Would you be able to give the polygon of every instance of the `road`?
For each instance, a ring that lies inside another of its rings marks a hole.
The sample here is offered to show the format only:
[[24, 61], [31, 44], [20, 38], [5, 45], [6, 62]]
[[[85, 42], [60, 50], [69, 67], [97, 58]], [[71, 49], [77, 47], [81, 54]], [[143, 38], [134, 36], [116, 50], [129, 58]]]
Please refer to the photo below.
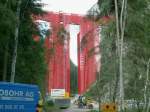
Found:
[[[78, 106], [74, 104], [72, 100], [71, 103], [71, 104], [70, 108], [66, 109], [62, 109], [50, 111], [53, 112], [90, 112], [90, 109], [82, 108], [84, 109], [80, 109], [77, 107]], [[98, 104], [97, 103], [93, 103], [94, 109], [94, 110], [98, 110]]]
[[79, 109], [76, 105], [72, 105], [70, 108], [66, 109], [61, 109], [61, 111], [59, 112], [89, 112], [91, 110], [89, 109]]

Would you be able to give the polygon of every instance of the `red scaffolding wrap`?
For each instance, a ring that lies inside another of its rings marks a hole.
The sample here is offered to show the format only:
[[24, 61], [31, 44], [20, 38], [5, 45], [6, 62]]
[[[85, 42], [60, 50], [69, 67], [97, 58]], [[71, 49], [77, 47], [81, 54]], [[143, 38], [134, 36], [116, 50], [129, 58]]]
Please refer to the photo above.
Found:
[[[78, 40], [78, 94], [82, 94], [93, 84], [96, 79], [97, 65], [94, 52], [95, 44], [96, 46], [95, 41], [97, 41], [98, 37], [97, 28], [98, 28], [96, 24], [83, 16], [73, 14], [57, 13], [49, 12], [42, 16], [36, 17], [34, 18], [37, 20], [41, 20], [45, 21], [50, 22], [51, 26], [51, 32], [49, 36], [45, 40], [46, 56], [46, 60], [48, 65], [47, 78], [47, 92], [50, 93], [51, 89], [64, 89], [67, 91], [66, 92], [70, 93], [70, 65], [69, 46], [69, 25], [72, 24], [76, 24], [80, 26], [80, 31], [77, 38]], [[61, 35], [62, 31], [65, 35], [65, 37], [62, 33]]]

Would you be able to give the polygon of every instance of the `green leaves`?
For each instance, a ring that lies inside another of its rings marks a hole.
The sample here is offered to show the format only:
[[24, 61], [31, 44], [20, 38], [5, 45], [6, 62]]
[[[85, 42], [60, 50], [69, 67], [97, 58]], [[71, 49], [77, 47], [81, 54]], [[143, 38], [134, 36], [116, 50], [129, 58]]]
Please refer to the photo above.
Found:
[[78, 92], [77, 88], [78, 84], [77, 83], [77, 73], [78, 75], [77, 71], [78, 73], [77, 67], [70, 59], [70, 68], [71, 82], [71, 94], [77, 94], [77, 90]]
[[98, 3], [101, 17], [104, 16], [106, 16], [113, 12], [114, 12], [114, 4], [113, 0], [99, 0]]
[[[149, 0], [128, 0], [127, 7], [127, 19], [125, 23], [125, 34], [123, 50], [123, 66], [125, 90], [125, 99], [129, 99], [134, 98], [138, 100], [143, 100], [143, 93], [146, 79], [147, 63], [150, 57], [150, 12], [150, 7], [149, 9], [150, 4]], [[116, 51], [116, 29], [115, 22], [117, 21], [113, 21], [105, 26], [102, 26], [101, 37], [101, 51], [102, 55], [101, 62], [101, 70], [100, 79], [105, 81], [100, 81], [105, 85], [100, 87], [100, 89], [110, 83], [112, 83], [113, 89], [114, 85], [114, 80], [116, 80], [118, 71], [116, 63], [117, 62]], [[100, 9], [99, 18], [106, 15], [115, 15], [114, 12], [115, 9], [113, 4], [114, 0], [99, 0], [98, 4]], [[120, 12], [120, 2], [122, 2], [122, 0], [117, 0], [119, 3], [118, 8], [119, 6], [119, 14]], [[104, 95], [108, 93], [108, 91], [104, 91]], [[96, 86], [93, 87], [96, 88]]]
[[16, 18], [13, 12], [14, 11], [12, 11], [4, 6], [5, 5], [0, 4], [0, 16], [1, 14], [0, 21], [0, 41], [1, 45], [3, 45], [4, 46], [7, 42], [11, 35], [13, 35], [14, 31], [16, 24], [15, 26], [16, 20]]
[[[16, 67], [16, 77], [15, 81], [17, 82], [38, 84], [41, 88], [42, 91], [44, 87], [45, 76], [46, 72], [45, 56], [44, 51], [43, 44], [42, 42], [36, 43], [33, 39], [32, 34], [37, 34], [37, 30], [33, 20], [31, 16], [34, 14], [34, 15], [38, 14], [42, 14], [42, 12], [41, 5], [36, 3], [37, 0], [22, 0], [20, 18], [19, 38], [18, 45], [18, 51]], [[12, 54], [14, 47], [14, 37], [16, 25], [18, 21], [16, 18], [16, 12], [17, 8], [18, 0], [1, 0], [0, 3], [0, 53], [0, 75], [4, 74], [3, 73], [4, 63], [5, 63], [7, 72], [7, 81], [9, 81], [10, 77], [10, 72], [12, 60]], [[7, 53], [8, 51], [7, 63], [3, 61], [5, 57], [4, 55], [6, 51]], [[2, 76], [0, 76], [0, 80], [2, 80]], [[8, 47], [6, 50], [6, 45], [8, 45]]]

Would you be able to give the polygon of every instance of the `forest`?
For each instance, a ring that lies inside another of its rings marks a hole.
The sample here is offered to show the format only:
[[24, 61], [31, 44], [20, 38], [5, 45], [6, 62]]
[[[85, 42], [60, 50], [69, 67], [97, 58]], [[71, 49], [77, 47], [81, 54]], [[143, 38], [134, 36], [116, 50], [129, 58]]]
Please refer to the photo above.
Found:
[[[117, 102], [121, 105], [120, 110], [130, 112], [136, 111], [135, 112], [150, 112], [150, 35], [150, 0], [134, 0], [130, 1], [124, 0], [99, 0], [97, 5], [98, 9], [88, 13], [88, 17], [99, 24], [100, 24], [100, 34], [101, 42], [99, 46], [101, 50], [101, 69], [99, 73], [97, 73], [97, 80], [93, 87], [92, 85], [90, 92], [86, 93], [90, 96], [95, 96], [95, 99], [98, 99], [99, 103], [110, 102]], [[134, 105], [134, 110], [126, 110], [128, 102], [131, 102], [131, 105]]]
[[[97, 73], [97, 79], [94, 84], [86, 94], [86, 95], [95, 99], [100, 103], [105, 102], [117, 102], [121, 105], [120, 109], [125, 112], [126, 108], [126, 102], [130, 101], [131, 102], [136, 103], [135, 112], [150, 112], [150, 0], [98, 0], [97, 7], [99, 8], [94, 11], [87, 13], [87, 17], [99, 25], [100, 33], [100, 39], [101, 41], [99, 46], [101, 50], [101, 59], [100, 61], [101, 65], [100, 72]], [[41, 15], [45, 13], [42, 9], [42, 5], [37, 2], [39, 0], [0, 0], [0, 67], [0, 80], [2, 81], [22, 83], [35, 84], [39, 86], [42, 93], [45, 94], [45, 82], [47, 66], [45, 59], [43, 40], [39, 42], [34, 41], [33, 35], [40, 35], [40, 34], [33, 20], [32, 15]], [[71, 61], [71, 83], [72, 93], [77, 93], [77, 68]], [[106, 21], [105, 18], [110, 19]]]
[[45, 84], [44, 82], [46, 70], [46, 65], [44, 57], [44, 52], [43, 45], [42, 41], [37, 43], [32, 38], [34, 34], [39, 35], [39, 33], [36, 27], [32, 18], [33, 13], [35, 15], [42, 14], [44, 13], [41, 8], [40, 4], [35, 3], [36, 0], [19, 0], [21, 1], [15, 0], [1, 0], [0, 3], [0, 16], [1, 14], [0, 21], [0, 80], [3, 81], [22, 83], [37, 84], [38, 84], [43, 92], [46, 91], [42, 88]]

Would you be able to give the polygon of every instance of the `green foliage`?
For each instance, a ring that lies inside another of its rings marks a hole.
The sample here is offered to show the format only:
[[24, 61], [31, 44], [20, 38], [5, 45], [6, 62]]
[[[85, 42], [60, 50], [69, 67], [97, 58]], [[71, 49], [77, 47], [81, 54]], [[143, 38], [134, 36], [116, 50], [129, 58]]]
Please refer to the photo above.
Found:
[[110, 13], [114, 13], [114, 1], [112, 0], [98, 0], [98, 2], [100, 13], [99, 15], [102, 17], [102, 16], [106, 16], [110, 14]]
[[32, 35], [35, 34], [36, 34], [37, 30], [35, 26], [31, 17], [32, 14], [41, 14], [41, 9], [37, 3], [37, 6], [34, 2], [37, 0], [32, 1], [30, 0], [24, 0], [22, 1], [21, 10], [21, 16], [20, 21], [21, 19], [19, 34], [18, 54], [18, 55], [16, 67], [16, 77], [15, 81], [17, 82], [30, 83], [39, 85], [40, 88], [42, 93], [44, 92], [45, 86], [45, 82], [46, 66], [44, 56], [44, 50], [43, 43], [41, 42], [38, 43], [34, 41]]
[[64, 27], [65, 26], [61, 25], [57, 33], [58, 41], [59, 44], [63, 45], [64, 44], [64, 40], [67, 39], [69, 39], [68, 36], [69, 38], [68, 33]]
[[129, 2], [128, 13], [127, 26], [125, 35], [126, 37], [126, 43], [128, 43], [128, 49], [126, 50], [127, 52], [125, 66], [129, 66], [129, 68], [125, 71], [131, 76], [126, 78], [128, 78], [127, 83], [128, 81], [128, 83], [126, 87], [126, 92], [127, 98], [135, 98], [139, 100], [142, 100], [143, 98], [144, 87], [146, 79], [146, 63], [150, 57], [150, 46], [149, 44], [150, 40], [149, 33], [150, 23], [149, 16], [150, 16], [148, 12], [150, 11], [150, 9], [148, 9], [149, 5], [148, 6], [147, 0], [136, 0], [136, 3], [135, 0]]
[[1, 21], [0, 24], [0, 44], [4, 46], [6, 42], [7, 42], [11, 35], [13, 35], [15, 27], [16, 19], [14, 13], [9, 9], [7, 9], [4, 5], [0, 4], [0, 16], [1, 14], [0, 21]]
[[77, 82], [77, 76], [78, 74], [77, 67], [70, 59], [70, 66], [71, 70], [70, 68], [71, 81], [71, 94], [76, 94], [77, 92], [77, 85], [78, 87]]
[[13, 9], [15, 6], [16, 8], [16, 0], [13, 0], [12, 5], [10, 2], [6, 2], [6, 0], [1, 0], [0, 3], [0, 16], [1, 14], [0, 21], [0, 79], [1, 81], [5, 70], [4, 69], [8, 70], [8, 65], [12, 64], [10, 63], [12, 62], [8, 61], [7, 60], [8, 64], [6, 63], [5, 65], [7, 66], [4, 66], [5, 61], [5, 57], [6, 51], [8, 55], [7, 56], [9, 59], [10, 61], [11, 55], [11, 50], [7, 48], [10, 47], [11, 47], [10, 42], [10, 41], [13, 42], [14, 33], [16, 25], [17, 22], [15, 13]]
[[[20, 16], [19, 38], [17, 55], [16, 72], [15, 82], [34, 84], [40, 85], [39, 86], [43, 94], [45, 87], [45, 80], [46, 68], [44, 52], [44, 47], [42, 42], [38, 42], [40, 43], [34, 41], [32, 35], [37, 34], [39, 34], [37, 29], [32, 19], [32, 15], [43, 14], [43, 12], [41, 9], [41, 5], [36, 3], [37, 0], [22, 0]], [[4, 60], [4, 55], [6, 51], [6, 46], [8, 43], [8, 47], [7, 51], [9, 55], [8, 54], [7, 70], [7, 81], [11, 80], [10, 79], [11, 68], [12, 58], [12, 54], [14, 46], [14, 36], [15, 32], [16, 24], [18, 21], [16, 18], [16, 13], [18, 0], [11, 0], [5, 1], [7, 0], [1, 0], [0, 3], [0, 16], [1, 14], [0, 21], [0, 66], [1, 64], [0, 71], [0, 80], [2, 80], [3, 68], [4, 68], [3, 63], [6, 63], [2, 60]]]
[[88, 41], [86, 36], [84, 36], [81, 41], [81, 46], [80, 47], [82, 51], [86, 46]]
[[[147, 68], [147, 63], [150, 58], [150, 27], [150, 18], [149, 20], [150, 14], [150, 7], [149, 9], [150, 4], [149, 0], [129, 0], [127, 6], [127, 17], [125, 31], [125, 36], [123, 50], [123, 71], [124, 75], [125, 95], [125, 99], [134, 99], [138, 101], [143, 101], [144, 92], [144, 88], [146, 79], [146, 71], [150, 69], [150, 68]], [[113, 92], [115, 88], [114, 80], [116, 80], [118, 71], [116, 63], [117, 62], [116, 49], [116, 31], [115, 21], [111, 23], [110, 23], [106, 26], [102, 26], [101, 37], [101, 51], [102, 55], [101, 60], [101, 72], [100, 76], [99, 87], [103, 94], [104, 95], [102, 97], [109, 93], [107, 90], [102, 88], [108, 85], [111, 84], [112, 86], [110, 91]], [[101, 11], [99, 15], [101, 15], [99, 17], [111, 14], [115, 16], [114, 11], [113, 3], [110, 2], [112, 1], [106, 0], [99, 0], [98, 4]], [[94, 93], [93, 91], [97, 91], [97, 89], [96, 84], [91, 91], [89, 92]], [[148, 97], [150, 90], [150, 86], [148, 86], [147, 93]], [[118, 5], [119, 9], [119, 13], [120, 11], [120, 2]], [[111, 99], [111, 97], [108, 98]]]

